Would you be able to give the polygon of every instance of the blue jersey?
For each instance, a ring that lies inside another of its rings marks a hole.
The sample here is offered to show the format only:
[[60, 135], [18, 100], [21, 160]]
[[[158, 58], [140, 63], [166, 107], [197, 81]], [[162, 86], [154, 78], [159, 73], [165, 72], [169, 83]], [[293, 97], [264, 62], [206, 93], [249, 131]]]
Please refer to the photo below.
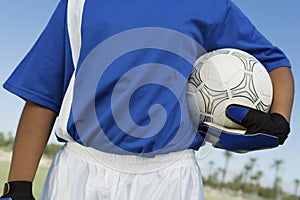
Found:
[[43, 32], [35, 44], [4, 85], [5, 88], [19, 96], [59, 113], [56, 128], [56, 135], [60, 141], [75, 141], [85, 146], [91, 147], [101, 151], [119, 154], [137, 154], [145, 156], [178, 151], [191, 148], [198, 150], [203, 143], [203, 139], [197, 132], [197, 128], [192, 125], [187, 106], [186, 97], [186, 84], [195, 60], [205, 52], [221, 48], [235, 48], [243, 50], [253, 55], [270, 71], [281, 66], [290, 66], [288, 59], [278, 48], [274, 46], [261, 34], [232, 2], [227, 0], [178, 0], [124, 1], [112, 0], [108, 1], [88, 0], [61, 0]]

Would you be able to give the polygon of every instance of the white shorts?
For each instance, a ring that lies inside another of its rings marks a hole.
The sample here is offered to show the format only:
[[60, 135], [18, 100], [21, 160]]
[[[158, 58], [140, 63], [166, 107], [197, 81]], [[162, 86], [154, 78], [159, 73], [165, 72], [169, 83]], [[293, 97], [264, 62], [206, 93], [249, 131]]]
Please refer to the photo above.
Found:
[[195, 154], [193, 150], [186, 150], [168, 154], [158, 155], [153, 158], [146, 158], [135, 156], [117, 155], [100, 152], [91, 148], [87, 148], [75, 143], [69, 142], [58, 152], [49, 170], [40, 199], [47, 200], [96, 200], [100, 199], [115, 200], [203, 200], [204, 196], [201, 173], [195, 158]]

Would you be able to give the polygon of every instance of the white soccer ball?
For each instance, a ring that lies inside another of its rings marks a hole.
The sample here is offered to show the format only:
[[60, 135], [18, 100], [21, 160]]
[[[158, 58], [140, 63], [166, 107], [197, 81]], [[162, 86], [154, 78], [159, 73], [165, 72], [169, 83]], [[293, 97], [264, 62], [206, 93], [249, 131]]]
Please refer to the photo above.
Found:
[[197, 126], [203, 122], [205, 122], [226, 128], [242, 130], [245, 129], [226, 117], [226, 107], [231, 104], [239, 104], [254, 108], [266, 112], [268, 112], [271, 106], [273, 93], [272, 83], [268, 73], [263, 65], [253, 56], [243, 51], [237, 49], [225, 48], [206, 53], [197, 59], [188, 81], [187, 90], [187, 98], [190, 114], [194, 125]]

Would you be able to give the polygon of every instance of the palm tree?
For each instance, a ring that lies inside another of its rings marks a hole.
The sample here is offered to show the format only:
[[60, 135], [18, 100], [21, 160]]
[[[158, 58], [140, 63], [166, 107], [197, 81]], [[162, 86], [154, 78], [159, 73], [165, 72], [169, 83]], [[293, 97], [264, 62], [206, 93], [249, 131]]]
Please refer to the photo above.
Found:
[[229, 162], [230, 158], [231, 160], [232, 154], [230, 151], [226, 151], [224, 152], [225, 160], [225, 168], [224, 166], [222, 177], [221, 184], [223, 184], [225, 180], [227, 172]]
[[250, 163], [254, 166], [257, 160], [257, 158], [255, 158], [251, 157], [250, 159]]
[[213, 170], [215, 163], [214, 161], [210, 160], [208, 164], [209, 164], [209, 168], [208, 181], [211, 182], [213, 174]]
[[244, 167], [244, 182], [247, 183], [248, 183], [248, 181], [250, 174], [250, 170], [251, 172], [253, 167], [250, 163], [246, 163]]
[[243, 180], [244, 175], [241, 171], [241, 173], [237, 175], [233, 178], [233, 182], [237, 184], [242, 184], [242, 180]]
[[209, 164], [209, 171], [210, 171], [209, 175], [212, 175], [213, 168], [215, 164], [215, 162], [211, 160], [210, 160], [208, 164]]
[[274, 160], [274, 162], [272, 166], [270, 167], [275, 168], [275, 180], [279, 175], [278, 176], [280, 169], [280, 168], [283, 162], [283, 160]]
[[210, 181], [212, 182], [210, 184], [214, 186], [217, 186], [219, 181], [219, 175], [222, 170], [221, 168], [218, 168], [212, 173]]
[[282, 178], [281, 177], [277, 177], [275, 181], [275, 191], [274, 189], [275, 195], [275, 200], [281, 200], [282, 199], [281, 196], [281, 191], [280, 184], [282, 180]]
[[278, 194], [280, 193], [279, 188], [280, 190], [279, 185], [280, 180], [281, 182], [281, 177], [280, 179], [279, 174], [280, 168], [283, 162], [283, 160], [274, 160], [274, 162], [272, 166], [270, 167], [272, 168], [276, 169], [275, 170], [274, 188], [275, 199], [278, 199], [279, 198]]
[[257, 188], [260, 186], [260, 180], [263, 175], [263, 172], [262, 171], [257, 171], [253, 176], [252, 174], [251, 178], [255, 184]]
[[300, 185], [300, 180], [298, 179], [296, 179], [294, 180], [295, 186], [294, 195], [296, 200], [298, 197], [297, 198], [298, 194], [298, 190]]
[[263, 172], [261, 171], [257, 171], [255, 175], [256, 185], [258, 187], [260, 187], [260, 180], [263, 175]]
[[263, 172], [262, 171], [258, 171], [253, 175], [251, 176], [251, 180], [253, 180], [253, 185], [254, 183], [253, 188], [253, 190], [256, 192], [258, 192], [260, 185], [260, 180], [263, 175]]
[[250, 171], [249, 172], [250, 176], [254, 176], [252, 173], [252, 171], [256, 163], [257, 159], [258, 158], [252, 158], [254, 157], [250, 158], [249, 167], [250, 165]]

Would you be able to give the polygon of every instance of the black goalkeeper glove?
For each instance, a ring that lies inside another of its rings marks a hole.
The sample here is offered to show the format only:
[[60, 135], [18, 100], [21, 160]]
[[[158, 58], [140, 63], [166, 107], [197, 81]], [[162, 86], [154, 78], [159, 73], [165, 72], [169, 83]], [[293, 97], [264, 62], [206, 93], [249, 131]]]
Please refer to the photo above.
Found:
[[289, 122], [280, 114], [276, 113], [268, 114], [264, 112], [244, 106], [238, 105], [233, 104], [233, 105], [228, 106], [226, 114], [228, 118], [247, 129], [245, 134], [255, 134], [260, 133], [274, 136], [279, 139], [279, 144], [283, 144], [287, 138], [290, 130]]
[[26, 181], [11, 181], [13, 182], [9, 182], [5, 183], [4, 187], [4, 191], [2, 196], [1, 196], [0, 200], [4, 200], [8, 199], [15, 200], [34, 200], [35, 198], [33, 197], [32, 190], [32, 182]]
[[290, 131], [290, 127], [288, 122], [281, 114], [275, 113], [269, 114], [255, 109], [240, 105], [232, 104], [227, 107], [226, 114], [227, 117], [236, 123], [246, 128], [246, 132], [243, 134], [237, 134], [229, 129], [223, 129], [219, 127], [213, 125], [209, 125], [204, 123], [199, 126], [199, 131], [206, 139], [206, 141], [213, 143], [216, 147], [240, 153], [245, 152], [258, 150], [263, 149], [273, 148], [283, 144], [287, 138]]

